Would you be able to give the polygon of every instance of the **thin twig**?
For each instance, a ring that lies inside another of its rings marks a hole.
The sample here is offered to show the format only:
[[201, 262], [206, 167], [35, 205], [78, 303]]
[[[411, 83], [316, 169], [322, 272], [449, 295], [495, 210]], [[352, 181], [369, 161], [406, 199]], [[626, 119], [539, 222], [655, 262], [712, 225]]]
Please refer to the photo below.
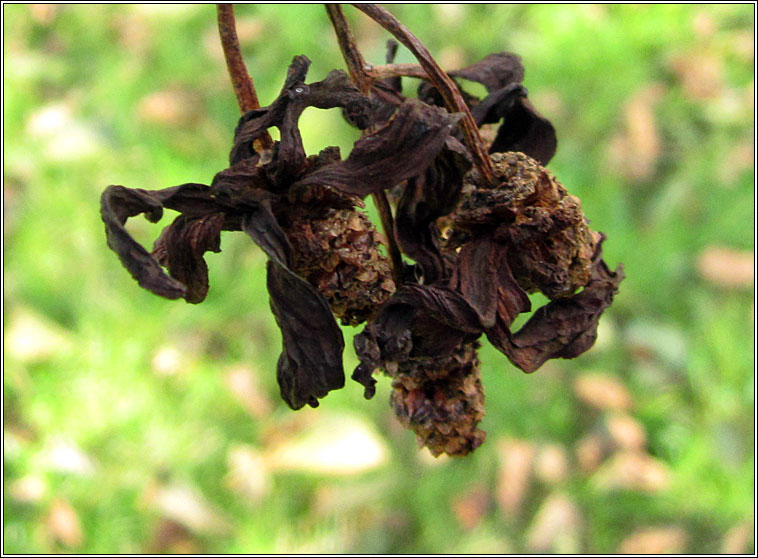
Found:
[[412, 52], [427, 73], [432, 84], [437, 88], [444, 100], [449, 111], [463, 113], [464, 116], [460, 123], [463, 128], [465, 141], [473, 155], [474, 163], [486, 183], [493, 183], [492, 165], [473, 117], [462, 97], [458, 88], [450, 77], [441, 69], [425, 46], [396, 18], [381, 6], [374, 4], [352, 4], [358, 9], [366, 14], [388, 31]]
[[383, 190], [372, 194], [372, 198], [375, 206], [379, 214], [380, 220], [387, 239], [392, 275], [394, 282], [398, 288], [404, 282], [403, 275], [403, 263], [402, 256], [396, 241], [394, 234], [394, 220], [388, 199]]
[[365, 96], [369, 96], [373, 83], [373, 78], [367, 73], [370, 67], [363, 58], [358, 48], [354, 37], [344, 16], [341, 5], [337, 4], [325, 4], [326, 10], [335, 32], [342, 54], [347, 66], [351, 78], [362, 94]]
[[[326, 11], [334, 28], [338, 42], [352, 80], [363, 95], [369, 96], [374, 80], [370, 72], [371, 66], [366, 63], [359, 50], [354, 37], [345, 18], [340, 5], [336, 4], [325, 4]], [[393, 279], [398, 287], [403, 283], [403, 263], [401, 254], [394, 235], [394, 221], [389, 203], [384, 190], [372, 194], [372, 198], [379, 215], [386, 238]], [[373, 131], [372, 126], [363, 133], [369, 133]]]
[[[251, 110], [259, 108], [260, 104], [254, 86], [253, 81], [248, 72], [242, 55], [236, 31], [236, 25], [233, 4], [217, 4], [217, 12], [219, 33], [229, 73], [238, 103], [240, 109], [243, 114]], [[260, 139], [261, 147], [268, 148], [273, 145], [273, 141], [267, 131]]]
[[370, 73], [374, 79], [379, 80], [397, 77], [409, 77], [430, 80], [429, 76], [422, 66], [415, 64], [405, 63], [407, 64], [392, 64], [376, 65], [371, 67]]

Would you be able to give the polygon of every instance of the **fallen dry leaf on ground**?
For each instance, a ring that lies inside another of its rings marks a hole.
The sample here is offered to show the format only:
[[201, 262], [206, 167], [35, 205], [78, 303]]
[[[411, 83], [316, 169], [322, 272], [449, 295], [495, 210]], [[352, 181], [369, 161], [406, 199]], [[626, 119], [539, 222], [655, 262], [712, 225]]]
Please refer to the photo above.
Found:
[[602, 437], [598, 434], [588, 434], [578, 441], [574, 449], [577, 461], [581, 470], [586, 473], [590, 473], [596, 470], [600, 465], [607, 455], [608, 449]]
[[723, 554], [739, 554], [748, 552], [750, 543], [753, 538], [753, 533], [754, 521], [746, 521], [731, 528], [723, 537], [720, 552]]
[[635, 93], [626, 103], [623, 109], [623, 126], [620, 132], [611, 140], [609, 148], [611, 161], [614, 167], [621, 175], [630, 180], [639, 182], [651, 179], [656, 171], [658, 160], [662, 151], [662, 144], [655, 114], [655, 107], [665, 91], [661, 84], [650, 84]]
[[73, 344], [70, 333], [56, 324], [51, 320], [29, 308], [17, 307], [11, 313], [6, 323], [4, 338], [4, 348], [7, 355], [26, 363], [38, 362], [58, 356], [70, 348]]
[[254, 370], [244, 365], [240, 365], [229, 369], [224, 376], [224, 380], [227, 387], [232, 395], [245, 409], [252, 417], [259, 419], [269, 416], [273, 407], [272, 403], [265, 393]]
[[139, 102], [137, 109], [137, 115], [140, 120], [146, 123], [160, 125], [168, 127], [178, 127], [190, 125], [197, 121], [201, 107], [199, 99], [189, 91], [177, 88], [171, 88], [150, 93]]
[[630, 415], [625, 413], [614, 413], [605, 418], [604, 425], [606, 430], [614, 446], [618, 448], [632, 450], [640, 450], [644, 448], [646, 444], [646, 433], [642, 424]]
[[452, 504], [452, 510], [460, 526], [464, 529], [470, 531], [477, 527], [488, 511], [490, 506], [490, 502], [489, 491], [483, 486], [479, 485], [472, 488], [455, 499]]
[[163, 518], [159, 522], [155, 529], [151, 540], [145, 549], [145, 553], [152, 554], [197, 554], [201, 552], [201, 548], [191, 531], [186, 527], [180, 523], [170, 519]]
[[61, 498], [56, 498], [52, 504], [47, 519], [47, 526], [50, 533], [54, 539], [69, 547], [79, 547], [83, 542], [83, 533], [80, 519], [76, 511], [70, 503], [66, 500]]
[[628, 410], [633, 406], [633, 399], [627, 388], [621, 380], [609, 374], [603, 373], [588, 373], [576, 378], [574, 382], [574, 392], [579, 399], [588, 406], [603, 410], [617, 410], [621, 411]]
[[560, 444], [548, 444], [540, 448], [537, 454], [534, 468], [537, 479], [547, 484], [557, 484], [563, 481], [568, 477], [570, 465], [568, 455], [564, 447]]
[[48, 488], [46, 481], [41, 475], [29, 474], [10, 483], [8, 487], [8, 492], [12, 498], [19, 502], [32, 503], [41, 501], [46, 495]]
[[619, 544], [618, 552], [624, 554], [679, 554], [685, 551], [688, 537], [686, 531], [680, 527], [651, 527], [638, 530]]
[[272, 489], [271, 480], [260, 451], [250, 445], [240, 444], [230, 448], [227, 455], [228, 472], [224, 480], [227, 487], [233, 492], [252, 502], [258, 502]]
[[722, 58], [706, 49], [698, 48], [698, 49], [678, 55], [671, 60], [670, 66], [681, 85], [686, 96], [695, 101], [707, 100], [717, 97], [724, 91], [724, 62]]
[[522, 503], [531, 482], [532, 472], [536, 450], [533, 444], [527, 441], [512, 439], [500, 440], [498, 447], [498, 454], [500, 463], [496, 491], [496, 498], [502, 515], [508, 518], [515, 517], [520, 514]]
[[697, 262], [697, 270], [705, 280], [717, 286], [728, 288], [743, 288], [752, 287], [754, 283], [755, 260], [753, 251], [742, 251], [720, 246], [710, 246], [700, 253]]
[[179, 483], [163, 484], [157, 483], [147, 488], [143, 496], [144, 503], [167, 519], [173, 521], [198, 534], [221, 534], [229, 532], [231, 526], [227, 517], [208, 502], [201, 492], [191, 486]]
[[638, 451], [621, 451], [610, 457], [593, 476], [591, 482], [598, 490], [611, 492], [619, 489], [654, 493], [665, 489], [669, 486], [670, 472], [667, 466], [662, 462], [645, 453]]
[[352, 475], [379, 468], [389, 461], [389, 451], [384, 441], [369, 422], [360, 416], [346, 413], [332, 414], [322, 413], [313, 413], [311, 422], [292, 436], [279, 441], [264, 452], [263, 459], [268, 469], [273, 472], [288, 471], [297, 471], [328, 475]]
[[526, 536], [528, 549], [535, 552], [547, 552], [565, 554], [571, 554], [579, 552], [580, 544], [582, 517], [580, 511], [574, 502], [567, 496], [561, 493], [553, 493], [542, 504], [536, 514], [527, 532]]

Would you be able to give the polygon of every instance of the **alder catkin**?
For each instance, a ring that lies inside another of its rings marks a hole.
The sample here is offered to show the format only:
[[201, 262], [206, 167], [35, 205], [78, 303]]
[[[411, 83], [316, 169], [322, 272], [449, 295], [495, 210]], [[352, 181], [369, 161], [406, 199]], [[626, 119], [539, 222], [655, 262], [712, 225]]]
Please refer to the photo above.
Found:
[[498, 182], [495, 188], [478, 186], [475, 172], [467, 175], [461, 200], [452, 217], [454, 242], [463, 240], [472, 232], [487, 228], [491, 229], [496, 239], [506, 242], [512, 246], [508, 257], [513, 275], [523, 289], [528, 292], [540, 291], [551, 299], [570, 296], [590, 280], [593, 253], [599, 236], [589, 228], [578, 198], [569, 194], [562, 184], [535, 160], [520, 152], [491, 153], [495, 177]]
[[417, 358], [399, 364], [393, 374], [391, 405], [400, 423], [405, 427], [413, 430], [420, 446], [426, 446], [435, 457], [443, 453], [453, 456], [465, 456], [478, 447], [484, 441], [486, 433], [477, 427], [484, 415], [484, 393], [480, 376], [480, 364], [477, 354], [478, 342], [460, 344], [449, 356], [434, 358]]
[[395, 290], [388, 259], [379, 250], [380, 241], [378, 233], [364, 213], [355, 208], [323, 208], [316, 217], [313, 212], [301, 211], [297, 208], [290, 213], [289, 225], [284, 229], [296, 255], [293, 271], [313, 285], [323, 294], [335, 315], [346, 325], [354, 326], [364, 322], [374, 314]]

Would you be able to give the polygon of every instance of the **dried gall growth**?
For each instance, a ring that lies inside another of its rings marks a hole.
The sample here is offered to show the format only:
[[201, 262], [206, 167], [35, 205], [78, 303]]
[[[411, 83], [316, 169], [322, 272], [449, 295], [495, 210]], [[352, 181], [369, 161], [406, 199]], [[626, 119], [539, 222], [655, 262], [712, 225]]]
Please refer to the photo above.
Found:
[[476, 353], [478, 342], [461, 344], [447, 357], [414, 359], [399, 364], [393, 374], [391, 405], [401, 425], [414, 431], [419, 445], [427, 447], [435, 457], [443, 453], [452, 456], [465, 456], [478, 447], [484, 441], [486, 433], [478, 428], [478, 424], [484, 416], [484, 393], [480, 377], [480, 363]]
[[526, 292], [540, 291], [551, 299], [569, 296], [589, 282], [597, 236], [589, 228], [578, 198], [569, 194], [553, 176], [533, 159], [518, 151], [490, 155], [498, 182], [495, 188], [483, 188], [476, 185], [474, 172], [467, 175], [460, 204], [453, 216], [455, 236], [466, 236], [466, 232], [477, 232], [483, 229], [494, 231], [494, 238], [510, 245], [508, 260], [515, 279]]
[[291, 210], [289, 223], [283, 227], [295, 254], [293, 271], [317, 288], [326, 299], [335, 315], [346, 325], [356, 326], [370, 318], [395, 290], [387, 258], [379, 252], [379, 234], [363, 212], [353, 208], [336, 209], [328, 208], [315, 212], [306, 207], [298, 207]]

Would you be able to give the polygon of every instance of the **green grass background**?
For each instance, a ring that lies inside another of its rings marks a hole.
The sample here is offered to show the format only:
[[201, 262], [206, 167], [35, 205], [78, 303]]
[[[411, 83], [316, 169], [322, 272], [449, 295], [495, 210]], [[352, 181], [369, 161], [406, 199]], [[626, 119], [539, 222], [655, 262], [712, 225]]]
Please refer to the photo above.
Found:
[[[615, 552], [631, 533], [655, 527], [683, 533], [682, 552], [721, 552], [730, 533], [754, 522], [754, 287], [704, 279], [697, 262], [708, 248], [754, 251], [754, 104], [753, 5], [466, 5], [389, 5], [447, 69], [474, 62], [490, 52], [512, 50], [522, 55], [531, 99], [558, 129], [559, 149], [549, 168], [581, 201], [594, 229], [607, 233], [606, 262], [624, 262], [627, 278], [602, 323], [597, 347], [574, 361], [556, 361], [527, 377], [485, 343], [481, 355], [487, 400], [487, 442], [469, 458], [432, 462], [417, 451], [413, 436], [393, 423], [386, 377], [370, 402], [354, 382], [328, 396], [317, 410], [292, 413], [279, 399], [274, 375], [280, 341], [265, 292], [264, 256], [244, 235], [224, 233], [221, 254], [209, 254], [211, 291], [200, 306], [162, 300], [140, 289], [106, 246], [98, 196], [109, 183], [153, 189], [189, 182], [209, 182], [226, 164], [238, 111], [216, 36], [214, 6], [102, 5], [41, 7], [5, 4], [4, 10], [4, 552], [15, 553], [76, 552], [330, 552], [431, 553], [528, 551], [540, 510], [556, 494], [572, 503], [575, 518], [546, 550], [595, 553]], [[321, 5], [244, 5], [237, 8], [243, 50], [263, 105], [276, 97], [292, 55], [305, 54], [313, 61], [308, 79], [318, 80], [343, 63]], [[668, 471], [666, 486], [653, 490], [599, 488], [596, 475], [577, 466], [576, 448], [583, 437], [599, 430], [610, 415], [584, 403], [573, 393], [575, 379], [599, 371], [623, 384], [635, 401], [629, 415], [645, 430], [647, 454]], [[384, 462], [353, 474], [295, 471], [271, 464], [271, 448], [296, 446], [305, 435], [326, 440], [331, 419], [354, 430], [367, 429], [386, 452]], [[504, 440], [556, 446], [568, 457], [568, 472], [559, 481], [532, 480], [516, 515], [503, 512], [497, 496], [502, 486]], [[357, 136], [334, 111], [309, 110], [301, 122], [307, 152], [335, 144], [346, 154]], [[367, 60], [382, 63], [387, 34], [352, 8], [345, 8]], [[229, 370], [240, 369], [258, 385], [250, 412], [228, 386]], [[136, 218], [129, 228], [148, 246], [168, 219], [156, 226]], [[261, 458], [235, 478], [229, 460], [239, 448]], [[190, 504], [157, 505], [174, 487], [192, 495]], [[193, 524], [180, 510], [212, 509]], [[155, 357], [163, 353], [178, 361], [163, 372]], [[625, 169], [648, 153], [646, 166], [637, 175]], [[347, 329], [346, 369], [356, 363]], [[397, 62], [413, 61], [401, 48]], [[742, 548], [753, 552], [752, 533]]]

